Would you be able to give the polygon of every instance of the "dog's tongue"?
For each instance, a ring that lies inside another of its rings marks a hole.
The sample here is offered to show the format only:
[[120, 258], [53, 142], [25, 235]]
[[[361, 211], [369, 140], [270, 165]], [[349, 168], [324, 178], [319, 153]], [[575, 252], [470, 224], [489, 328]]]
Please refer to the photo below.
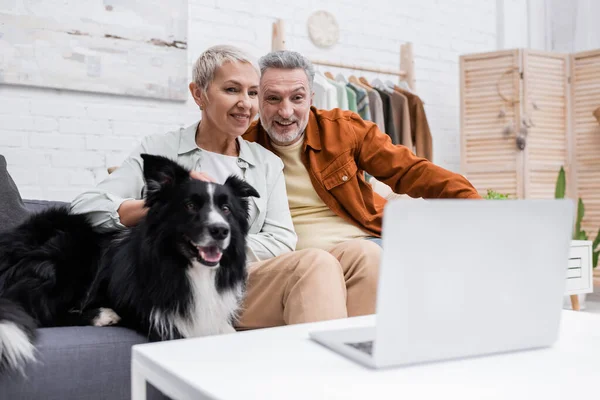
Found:
[[200, 247], [198, 248], [201, 258], [209, 262], [219, 262], [221, 258], [222, 254], [220, 250], [217, 246], [209, 246], [205, 247]]

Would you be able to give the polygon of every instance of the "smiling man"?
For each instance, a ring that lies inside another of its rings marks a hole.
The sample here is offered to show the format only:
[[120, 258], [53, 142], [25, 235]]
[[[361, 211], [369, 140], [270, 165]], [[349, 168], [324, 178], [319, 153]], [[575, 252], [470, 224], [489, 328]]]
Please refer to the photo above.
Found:
[[[464, 177], [437, 166], [425, 159], [416, 157], [407, 147], [392, 144], [389, 136], [381, 132], [374, 123], [363, 120], [355, 113], [338, 109], [320, 110], [312, 107], [314, 68], [308, 59], [294, 51], [280, 51], [270, 53], [260, 59], [261, 76], [259, 94], [260, 121], [251, 125], [243, 138], [257, 142], [278, 155], [284, 163], [284, 175], [293, 224], [298, 237], [297, 250], [316, 247], [334, 253], [341, 247], [351, 248], [363, 253], [360, 269], [368, 272], [371, 292], [360, 293], [364, 307], [374, 312], [380, 250], [373, 242], [380, 243], [383, 211], [386, 200], [374, 192], [370, 184], [364, 180], [364, 171], [390, 186], [396, 193], [423, 198], [480, 198], [478, 192]], [[348, 259], [340, 259], [340, 273], [344, 276], [348, 288], [352, 285], [348, 272], [351, 264]], [[354, 294], [348, 290], [348, 302]]]
[[283, 161], [287, 192], [294, 225], [298, 238], [297, 249], [316, 247], [327, 250], [348, 240], [360, 238], [376, 239], [381, 236], [382, 215], [386, 200], [374, 192], [370, 184], [364, 180], [364, 171], [390, 186], [394, 192], [418, 198], [480, 198], [478, 192], [463, 176], [444, 169], [423, 158], [416, 157], [407, 147], [392, 144], [389, 136], [381, 132], [374, 123], [362, 120], [358, 114], [338, 109], [320, 111], [312, 106], [314, 68], [308, 59], [294, 51], [280, 51], [270, 53], [260, 59], [261, 77], [259, 95], [260, 122], [252, 124], [243, 138], [259, 143], [279, 155]]

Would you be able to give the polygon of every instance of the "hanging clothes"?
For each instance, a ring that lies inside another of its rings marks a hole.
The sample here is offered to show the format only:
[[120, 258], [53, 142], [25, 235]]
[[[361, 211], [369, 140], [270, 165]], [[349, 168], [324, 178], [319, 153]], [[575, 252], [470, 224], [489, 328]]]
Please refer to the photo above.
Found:
[[353, 112], [357, 113], [357, 104], [356, 95], [354, 91], [345, 85], [345, 88], [348, 100], [348, 109]]
[[393, 107], [391, 103], [391, 96], [385, 91], [376, 87], [373, 89], [377, 91], [381, 98], [383, 105], [383, 109], [385, 125], [385, 132], [392, 140], [393, 144], [400, 144], [400, 139], [395, 128], [393, 114]]
[[356, 93], [348, 87], [348, 81], [343, 75], [338, 73], [334, 79], [332, 74], [329, 74], [328, 78], [333, 79], [340, 84], [344, 86], [346, 93], [348, 101], [348, 109], [353, 112], [358, 113]]
[[334, 77], [330, 71], [324, 73], [317, 70], [314, 80], [314, 98], [313, 103], [317, 108], [326, 109], [338, 108], [355, 112], [364, 120], [374, 122], [380, 130], [388, 135], [393, 144], [406, 146], [417, 156], [433, 162], [433, 141], [423, 102], [405, 81], [395, 83], [389, 80], [383, 81], [377, 78], [370, 82], [364, 77], [349, 76], [339, 73]]
[[358, 87], [362, 88], [367, 91], [367, 95], [369, 106], [369, 111], [371, 116], [371, 120], [376, 124], [381, 132], [385, 132], [385, 120], [383, 110], [383, 103], [379, 94], [363, 77], [359, 79], [352, 75], [349, 77], [349, 81]]
[[370, 84], [364, 77], [357, 78], [351, 75], [350, 81], [361, 87], [367, 91], [370, 106], [370, 110], [372, 119], [378, 126], [381, 132], [385, 132], [385, 118], [383, 112], [383, 103], [379, 94]]
[[410, 120], [410, 116], [408, 100], [406, 96], [394, 90], [392, 93], [390, 93], [393, 112], [394, 126], [396, 130], [396, 135], [399, 140], [399, 144], [409, 148], [410, 150], [414, 152]]
[[416, 150], [415, 153], [418, 157], [422, 157], [428, 159], [429, 161], [433, 161], [432, 139], [430, 130], [425, 112], [423, 101], [415, 94], [405, 90], [395, 85], [394, 90], [404, 95], [408, 100], [410, 119], [412, 139]]
[[385, 132], [385, 118], [383, 108], [383, 102], [378, 92], [371, 88], [368, 92], [369, 106], [371, 114], [372, 120], [378, 127], [381, 132]]
[[356, 96], [357, 108], [357, 112], [361, 117], [364, 120], [372, 121], [371, 115], [369, 107], [369, 100], [368, 95], [366, 90], [351, 82], [347, 83], [347, 87], [354, 91]]
[[326, 78], [329, 83], [334, 86], [336, 90], [337, 102], [338, 106], [337, 107], [343, 110], [349, 110], [348, 99], [348, 98], [345, 85], [329, 78]]
[[328, 110], [339, 107], [338, 102], [337, 94], [337, 90], [335, 86], [328, 82], [328, 79], [319, 73], [316, 73], [314, 77], [313, 86], [314, 95], [313, 100], [313, 104], [316, 108]]

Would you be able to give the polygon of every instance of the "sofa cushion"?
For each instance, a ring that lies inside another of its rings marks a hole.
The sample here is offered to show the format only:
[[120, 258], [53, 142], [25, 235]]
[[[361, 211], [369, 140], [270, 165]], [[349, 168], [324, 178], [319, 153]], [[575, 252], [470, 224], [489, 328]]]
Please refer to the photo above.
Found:
[[[131, 345], [147, 342], [146, 338], [129, 329], [118, 327], [62, 327], [38, 329], [37, 345], [39, 363], [28, 365], [25, 370], [26, 378], [17, 373], [0, 377], [1, 398], [12, 399], [59, 399], [63, 400], [106, 399], [129, 399], [131, 391], [130, 377], [131, 367]], [[148, 399], [161, 399], [166, 398], [153, 388], [148, 388]]]
[[5, 157], [0, 154], [0, 231], [9, 229], [19, 224], [27, 217], [28, 213], [17, 187], [7, 169], [7, 163]]

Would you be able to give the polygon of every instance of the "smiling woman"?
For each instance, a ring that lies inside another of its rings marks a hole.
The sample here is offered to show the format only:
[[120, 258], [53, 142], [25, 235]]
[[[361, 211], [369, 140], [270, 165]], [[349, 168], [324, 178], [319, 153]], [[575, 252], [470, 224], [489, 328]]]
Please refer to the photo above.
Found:
[[[250, 225], [246, 249], [248, 279], [242, 312], [237, 323], [238, 329], [258, 328], [347, 317], [346, 288], [339, 259], [352, 260], [346, 264], [352, 269], [345, 275], [353, 282], [351, 290], [362, 292], [374, 290], [375, 274], [368, 275], [359, 267], [364, 253], [361, 246], [348, 246], [335, 254], [314, 248], [295, 251], [297, 239], [289, 208], [282, 160], [259, 144], [246, 141], [242, 138], [258, 111], [260, 73], [254, 61], [238, 49], [228, 46], [217, 46], [207, 49], [196, 61], [189, 89], [194, 101], [202, 112], [202, 120], [184, 129], [146, 137], [122, 164], [95, 188], [78, 196], [70, 206], [73, 213], [86, 214], [96, 229], [105, 231], [124, 230], [143, 221], [147, 213], [147, 200], [141, 154], [160, 155], [177, 162], [190, 171], [190, 178], [223, 184], [231, 174], [240, 177], [256, 190], [260, 196], [248, 198], [248, 221]], [[295, 87], [289, 92], [279, 83], [277, 74], [268, 76], [266, 104], [271, 104], [268, 119], [274, 123], [273, 131], [281, 135], [282, 142], [299, 137], [306, 125], [305, 111], [310, 104], [310, 87], [307, 79], [301, 75], [292, 78]], [[206, 268], [223, 268], [219, 250], [195, 240], [189, 242], [199, 254], [189, 265], [190, 274], [201, 276]], [[372, 304], [361, 301], [349, 308], [355, 315], [372, 313]], [[200, 206], [187, 200], [177, 205], [191, 212]], [[208, 216], [218, 222], [222, 209]], [[219, 192], [210, 185], [210, 196], [217, 197]], [[214, 281], [205, 278], [203, 285], [214, 286]], [[196, 216], [190, 213], [189, 224], [194, 223]], [[215, 307], [209, 304], [206, 311], [213, 312]], [[184, 229], [189, 223], [185, 221], [178, 229]], [[217, 237], [224, 232], [214, 231]]]
[[259, 145], [245, 141], [241, 137], [257, 114], [258, 108], [258, 92], [260, 72], [253, 58], [233, 46], [214, 46], [202, 53], [195, 63], [189, 88], [192, 97], [202, 113], [202, 119], [185, 129], [146, 137], [138, 148], [134, 150], [121, 166], [95, 188], [78, 196], [72, 203], [72, 212], [87, 214], [98, 229], [108, 231], [122, 229], [136, 225], [146, 216], [147, 208], [143, 195], [145, 182], [142, 175], [143, 162], [139, 154], [145, 153], [166, 156], [191, 170], [191, 178], [223, 184], [229, 176], [234, 175], [242, 178], [256, 188], [261, 197], [250, 200], [249, 219], [251, 223], [248, 254], [250, 262], [273, 257], [295, 249], [296, 237], [287, 207], [278, 206], [287, 204], [281, 161], [274, 155]]

